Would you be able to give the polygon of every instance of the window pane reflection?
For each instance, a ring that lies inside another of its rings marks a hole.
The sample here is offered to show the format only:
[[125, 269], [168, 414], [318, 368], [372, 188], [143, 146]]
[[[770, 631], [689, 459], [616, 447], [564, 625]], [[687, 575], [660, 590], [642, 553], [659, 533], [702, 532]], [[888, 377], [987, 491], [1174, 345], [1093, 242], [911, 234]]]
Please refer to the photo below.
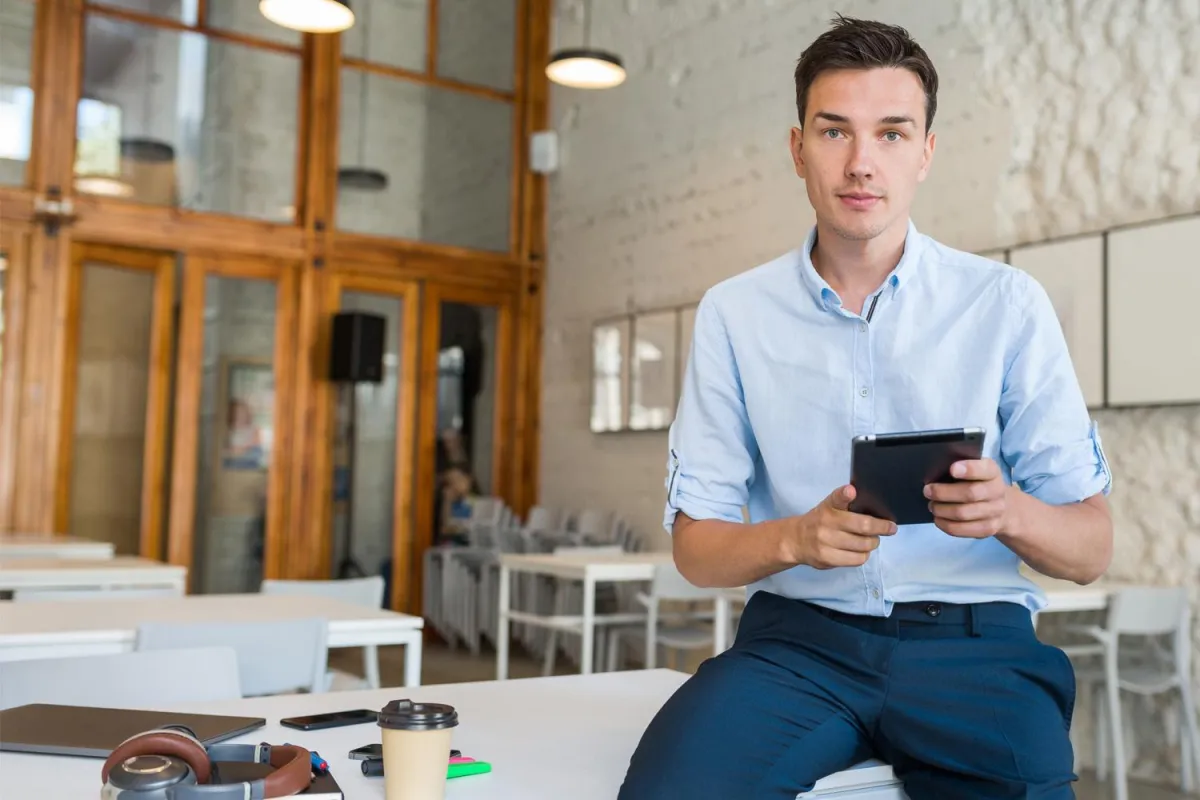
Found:
[[36, 5], [30, 0], [0, 0], [0, 185], [17, 186], [25, 184], [26, 165], [31, 155], [34, 95], [32, 88], [31, 67]]
[[[338, 189], [337, 225], [343, 230], [396, 238], [406, 238], [492, 251], [508, 251], [511, 177], [512, 104], [353, 69], [343, 69], [339, 165], [357, 172], [343, 172]], [[374, 182], [353, 180], [369, 172], [376, 175]]]

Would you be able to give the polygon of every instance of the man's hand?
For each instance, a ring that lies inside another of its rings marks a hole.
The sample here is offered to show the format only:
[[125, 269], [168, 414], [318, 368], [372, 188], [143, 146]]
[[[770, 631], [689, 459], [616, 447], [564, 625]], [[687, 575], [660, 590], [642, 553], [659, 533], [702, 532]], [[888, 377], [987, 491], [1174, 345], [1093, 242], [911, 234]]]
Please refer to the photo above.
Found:
[[998, 465], [991, 459], [960, 461], [951, 466], [951, 474], [958, 482], [927, 484], [924, 495], [929, 499], [936, 526], [950, 535], [968, 538], [987, 538], [1007, 530], [1009, 511], [1009, 488], [1003, 479]]
[[863, 565], [878, 546], [880, 536], [895, 534], [897, 527], [890, 521], [849, 511], [848, 507], [856, 495], [854, 486], [846, 485], [835, 491], [811, 511], [795, 519], [794, 537], [789, 535], [792, 561], [819, 569], [839, 567], [857, 567]]

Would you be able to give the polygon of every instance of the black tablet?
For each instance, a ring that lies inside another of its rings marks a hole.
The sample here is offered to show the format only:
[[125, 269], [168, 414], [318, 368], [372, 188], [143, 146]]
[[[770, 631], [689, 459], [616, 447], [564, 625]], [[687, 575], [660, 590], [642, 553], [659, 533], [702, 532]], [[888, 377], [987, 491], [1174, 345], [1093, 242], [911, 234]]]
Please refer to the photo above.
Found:
[[898, 525], [932, 523], [933, 517], [923, 493], [926, 483], [953, 482], [949, 470], [954, 463], [961, 460], [976, 460], [982, 457], [985, 432], [981, 427], [865, 435], [855, 437], [852, 442], [851, 484], [856, 488], [856, 498], [850, 506], [851, 511], [893, 521]]

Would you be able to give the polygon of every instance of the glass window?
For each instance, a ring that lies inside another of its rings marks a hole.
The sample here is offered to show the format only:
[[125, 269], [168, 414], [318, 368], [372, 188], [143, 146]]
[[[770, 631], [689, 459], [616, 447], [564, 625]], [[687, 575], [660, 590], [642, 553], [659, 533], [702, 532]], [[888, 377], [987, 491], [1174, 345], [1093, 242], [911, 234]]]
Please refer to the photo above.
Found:
[[[333, 458], [334, 484], [332, 578], [343, 578], [381, 574], [389, 584], [395, 521], [397, 458], [396, 445], [404, 306], [401, 298], [392, 295], [347, 291], [342, 294], [341, 310], [369, 313], [383, 317], [385, 321], [382, 380], [377, 383], [339, 383]], [[401, 476], [410, 475], [408, 469], [401, 464]], [[401, 409], [401, 413], [414, 414], [414, 409]]]
[[421, 72], [425, 71], [427, 55], [428, 21], [427, 0], [362, 0], [352, 5], [357, 17], [356, 24], [342, 34], [343, 56], [381, 65]]
[[88, 261], [83, 266], [79, 311], [70, 494], [69, 531], [76, 536], [113, 543], [117, 554], [138, 554], [140, 547], [144, 454], [154, 305], [155, 273]]
[[[286, 28], [267, 19], [258, 9], [258, 2], [245, 0], [207, 0], [206, 9], [206, 26], [238, 34], [296, 47], [302, 45], [302, 33]], [[357, 9], [359, 2], [353, 5]]]
[[514, 51], [516, 32], [515, 0], [438, 0], [438, 29], [437, 74], [442, 77], [508, 91], [514, 88]]
[[33, 122], [34, 94], [32, 88], [31, 64], [36, 5], [30, 0], [0, 0], [0, 185], [17, 186], [26, 184], [26, 165], [30, 157]]
[[204, 347], [201, 384], [193, 566], [193, 590], [203, 593], [257, 592], [263, 576], [268, 487], [275, 428], [274, 351], [276, 320], [277, 286], [273, 281], [211, 276], [206, 279]]
[[508, 250], [510, 204], [513, 107], [511, 103], [348, 68], [342, 70], [341, 133], [339, 139], [338, 227], [342, 230], [503, 252]]
[[[134, 24], [93, 14], [86, 23], [83, 94], [79, 107], [77, 186], [82, 191], [115, 195], [140, 202], [279, 221], [293, 221], [300, 65], [298, 56], [236, 44], [198, 34]], [[255, 5], [247, 3], [243, 13], [258, 13]]]

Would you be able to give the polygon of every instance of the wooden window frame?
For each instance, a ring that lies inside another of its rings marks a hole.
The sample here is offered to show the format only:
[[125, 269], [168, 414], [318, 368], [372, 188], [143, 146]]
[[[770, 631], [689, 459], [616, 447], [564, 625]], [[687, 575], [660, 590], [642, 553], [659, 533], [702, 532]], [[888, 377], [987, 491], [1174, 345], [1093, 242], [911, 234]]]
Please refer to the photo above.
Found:
[[19, 410], [22, 374], [26, 302], [26, 285], [29, 268], [29, 232], [18, 227], [0, 230], [0, 248], [6, 255], [5, 284], [0, 312], [3, 316], [4, 324], [0, 370], [0, 531], [11, 530], [13, 521], [13, 503], [15, 491]]

